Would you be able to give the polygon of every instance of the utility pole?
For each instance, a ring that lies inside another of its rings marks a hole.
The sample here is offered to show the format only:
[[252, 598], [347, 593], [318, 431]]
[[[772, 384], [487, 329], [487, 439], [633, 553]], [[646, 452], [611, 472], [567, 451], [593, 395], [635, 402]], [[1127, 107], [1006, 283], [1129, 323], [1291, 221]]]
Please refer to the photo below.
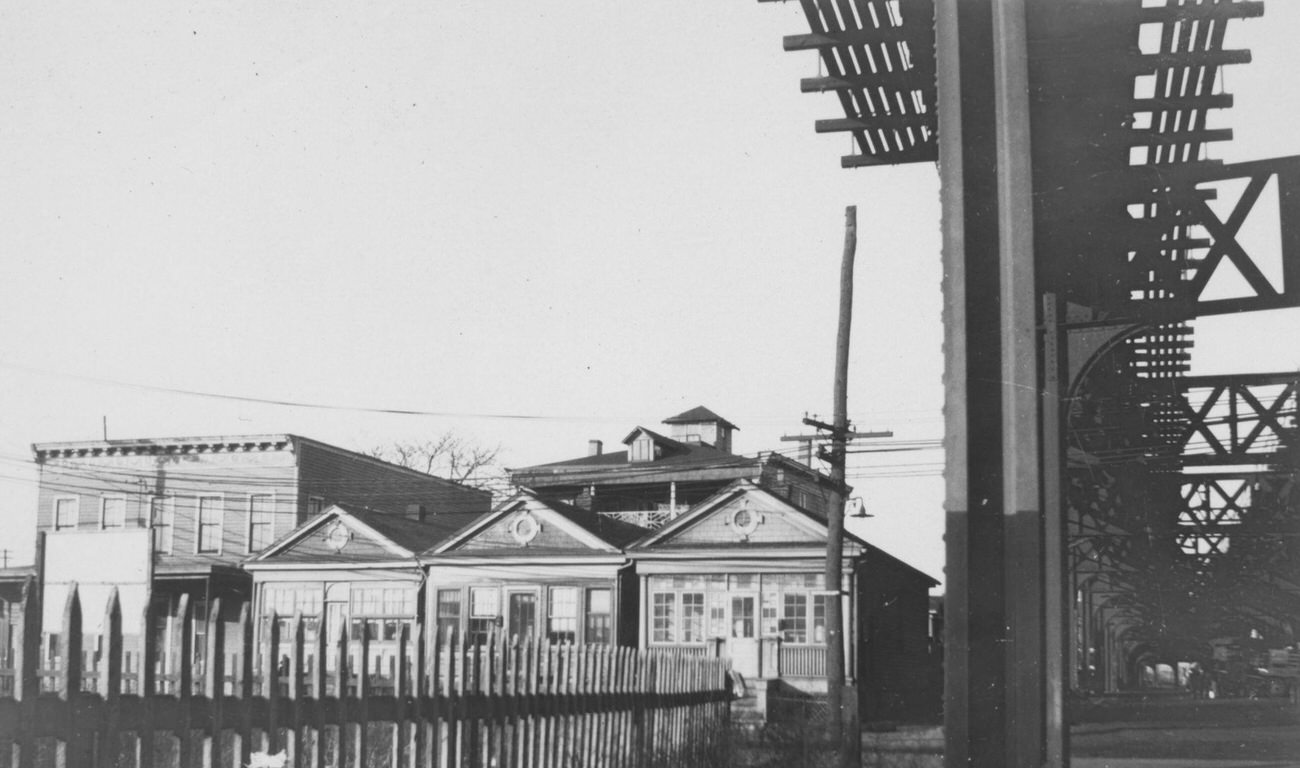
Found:
[[[826, 659], [828, 698], [828, 736], [837, 747], [841, 767], [848, 766], [859, 751], [856, 747], [861, 737], [852, 727], [846, 737], [844, 724], [845, 646], [843, 632], [842, 561], [845, 500], [847, 495], [845, 481], [846, 446], [849, 429], [847, 414], [848, 357], [852, 312], [853, 277], [856, 248], [856, 206], [847, 206], [845, 213], [845, 237], [840, 279], [840, 296], [833, 396], [833, 422], [831, 426], [831, 446], [826, 456], [830, 466], [831, 486], [827, 511], [828, 548], [825, 569], [825, 587], [828, 597], [827, 604]], [[826, 425], [814, 424], [822, 429]]]
[[[785, 442], [800, 442], [800, 461], [806, 466], [812, 466], [812, 444], [823, 442], [828, 439], [826, 435], [819, 434], [782, 435], [779, 440]], [[861, 432], [853, 431], [845, 434], [846, 441], [868, 438], [889, 438], [895, 436], [891, 429], [878, 431]]]

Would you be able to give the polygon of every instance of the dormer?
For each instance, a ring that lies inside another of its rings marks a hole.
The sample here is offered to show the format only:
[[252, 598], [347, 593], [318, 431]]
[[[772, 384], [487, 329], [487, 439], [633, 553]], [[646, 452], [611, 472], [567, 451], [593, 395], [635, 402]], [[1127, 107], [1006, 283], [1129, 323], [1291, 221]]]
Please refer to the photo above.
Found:
[[703, 406], [700, 406], [664, 420], [664, 424], [669, 425], [671, 438], [682, 443], [708, 445], [718, 450], [728, 453], [732, 453], [732, 432], [739, 429], [735, 425]]
[[622, 442], [628, 446], [627, 454], [629, 463], [653, 462], [668, 456], [684, 452], [688, 448], [679, 442], [642, 427], [636, 427]]

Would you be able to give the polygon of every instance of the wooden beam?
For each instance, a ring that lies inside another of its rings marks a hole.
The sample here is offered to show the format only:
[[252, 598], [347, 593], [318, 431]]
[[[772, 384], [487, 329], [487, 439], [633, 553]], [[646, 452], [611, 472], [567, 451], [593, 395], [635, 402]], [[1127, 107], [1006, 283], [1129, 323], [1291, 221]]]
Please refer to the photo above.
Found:
[[783, 50], [789, 51], [816, 50], [842, 46], [867, 45], [879, 43], [891, 43], [920, 38], [924, 31], [919, 26], [915, 32], [906, 27], [885, 27], [885, 28], [803, 33], [783, 36]]
[[890, 114], [877, 116], [866, 116], [858, 118], [838, 118], [817, 120], [814, 125], [816, 133], [828, 133], [852, 131], [870, 131], [878, 129], [887, 129], [913, 127], [935, 127], [935, 118], [933, 114]]

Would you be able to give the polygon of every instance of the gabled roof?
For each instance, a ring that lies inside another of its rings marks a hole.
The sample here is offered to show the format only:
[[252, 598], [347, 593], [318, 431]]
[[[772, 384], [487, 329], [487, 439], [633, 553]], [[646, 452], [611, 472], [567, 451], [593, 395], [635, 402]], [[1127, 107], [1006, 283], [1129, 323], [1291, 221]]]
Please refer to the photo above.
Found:
[[691, 423], [705, 423], [714, 422], [731, 429], [739, 431], [737, 426], [703, 406], [698, 406], [680, 414], [664, 419], [662, 423], [668, 424]]
[[638, 434], [645, 434], [657, 444], [665, 448], [675, 451], [685, 451], [689, 448], [687, 444], [662, 435], [654, 431], [644, 427], [638, 426], [629, 433], [621, 442], [624, 444], [629, 444], [635, 440]]
[[[691, 508], [687, 512], [628, 546], [626, 551], [635, 558], [649, 556], [659, 550], [675, 558], [692, 551], [699, 553], [700, 557], [728, 556], [732, 553], [762, 553], [758, 556], [772, 556], [778, 549], [824, 548], [828, 532], [826, 519], [797, 505], [747, 480], [738, 480]], [[777, 510], [789, 527], [785, 528], [801, 538], [786, 541], [740, 542], [735, 533], [729, 534], [730, 541], [692, 541], [690, 531], [713, 518], [716, 526], [716, 514], [746, 497], [762, 502], [751, 507], [756, 513]], [[845, 529], [845, 559], [864, 554], [868, 562], [882, 561], [922, 579], [933, 587], [940, 582]]]
[[[345, 563], [350, 561], [413, 560], [418, 553], [432, 547], [466, 527], [483, 515], [476, 513], [448, 513], [428, 515], [422, 520], [335, 503], [302, 524], [258, 555], [245, 561], [244, 567], [255, 570], [260, 566], [278, 562], [302, 562]], [[337, 552], [324, 552], [318, 547], [299, 547], [336, 522], [345, 526], [353, 536], [364, 543], [364, 547], [354, 547], [351, 553], [345, 548]]]
[[[645, 535], [647, 530], [638, 526], [603, 516], [578, 507], [557, 501], [544, 499], [527, 489], [522, 489], [491, 512], [478, 518], [470, 525], [425, 552], [428, 557], [444, 556], [472, 546], [476, 539], [500, 526], [505, 521], [523, 511], [541, 519], [543, 525], [550, 523], [562, 529], [569, 549], [577, 551], [594, 551], [608, 554], [619, 552], [625, 545]], [[491, 554], [515, 555], [526, 545], [520, 544], [497, 550]], [[554, 548], [539, 547], [537, 551], [554, 551]], [[484, 551], [475, 551], [475, 556], [484, 555]]]
[[[733, 482], [673, 520], [630, 545], [630, 550], [641, 550], [657, 546], [672, 546], [669, 542], [687, 530], [713, 515], [716, 511], [734, 501], [750, 495], [759, 496], [765, 506], [779, 509], [799, 528], [824, 540], [827, 532], [825, 518], [801, 507], [763, 488], [752, 481], [741, 479]], [[864, 541], [846, 530], [844, 533], [846, 540], [864, 547], [868, 546]]]
[[[603, 477], [610, 473], [621, 471], [644, 473], [649, 470], [679, 471], [683, 470], [728, 467], [757, 469], [761, 463], [759, 459], [733, 454], [705, 444], [692, 444], [684, 443], [659, 437], [674, 449], [654, 461], [630, 462], [627, 451], [610, 452], [595, 456], [587, 456], [511, 470], [512, 476], [536, 476], [559, 479], [571, 474], [598, 473]], [[527, 479], [520, 483], [527, 486]], [[629, 439], [636, 434], [635, 429]]]

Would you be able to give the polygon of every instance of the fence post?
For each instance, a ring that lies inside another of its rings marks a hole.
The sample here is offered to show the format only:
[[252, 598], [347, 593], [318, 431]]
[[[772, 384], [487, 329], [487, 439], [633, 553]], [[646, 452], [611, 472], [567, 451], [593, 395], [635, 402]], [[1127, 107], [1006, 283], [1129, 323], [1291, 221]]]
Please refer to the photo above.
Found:
[[62, 630], [65, 639], [63, 665], [58, 680], [58, 697], [62, 705], [61, 722], [64, 732], [57, 748], [56, 764], [60, 766], [83, 766], [91, 763], [89, 745], [94, 729], [90, 728], [88, 734], [82, 735], [78, 726], [77, 710], [81, 697], [81, 689], [83, 682], [83, 651], [82, 615], [77, 583], [70, 584], [63, 616]]
[[34, 764], [36, 759], [34, 728], [35, 706], [41, 690], [40, 663], [42, 604], [39, 584], [30, 575], [24, 582], [22, 593], [22, 621], [18, 628], [18, 636], [15, 640], [14, 694], [20, 705], [20, 733], [18, 741], [18, 765]]
[[205, 730], [204, 743], [204, 763], [207, 768], [217, 768], [221, 762], [223, 729], [224, 725], [225, 674], [224, 665], [224, 630], [221, 624], [221, 598], [213, 598], [206, 621], [206, 656], [204, 689], [208, 707], [209, 721]]
[[139, 768], [152, 768], [154, 761], [154, 712], [157, 682], [158, 644], [154, 625], [156, 617], [156, 611], [151, 590], [146, 590], [140, 637], [140, 663], [138, 673], [138, 685], [143, 721], [137, 731], [135, 741], [137, 753], [136, 758]]
[[180, 597], [178, 608], [178, 621], [173, 630], [180, 634], [179, 643], [174, 643], [172, 647], [180, 647], [180, 652], [177, 658], [178, 698], [180, 712], [178, 737], [179, 743], [179, 766], [192, 766], [192, 739], [191, 728], [193, 715], [192, 711], [193, 695], [193, 611], [190, 595], [185, 594]]
[[279, 752], [278, 720], [279, 716], [279, 677], [280, 670], [279, 655], [280, 636], [279, 617], [273, 608], [266, 619], [267, 623], [263, 636], [264, 640], [263, 655], [262, 695], [266, 702], [266, 715], [263, 736], [264, 751], [271, 754]]
[[112, 587], [105, 614], [102, 645], [104, 649], [101, 665], [102, 694], [104, 698], [104, 709], [99, 738], [97, 766], [109, 768], [116, 765], [119, 750], [120, 701], [122, 682], [122, 655], [123, 647], [121, 610], [117, 587]]
[[368, 749], [368, 701], [370, 694], [369, 623], [363, 620], [359, 622], [360, 628], [360, 642], [358, 655], [357, 722], [357, 759], [355, 763], [358, 767], [366, 765]]
[[324, 768], [325, 760], [325, 707], [327, 680], [328, 633], [329, 629], [327, 623], [328, 611], [324, 607], [318, 617], [314, 654], [313, 682], [312, 686], [314, 699], [313, 704], [313, 722], [314, 742], [309, 764], [310, 768]]
[[238, 622], [238, 633], [240, 648], [239, 666], [233, 692], [240, 706], [238, 766], [246, 766], [251, 761], [254, 684], [254, 658], [255, 654], [254, 633], [254, 622], [251, 603], [245, 602], [240, 611]]
[[348, 725], [348, 697], [349, 669], [347, 653], [348, 649], [348, 634], [351, 620], [346, 616], [342, 616], [340, 622], [339, 630], [333, 650], [335, 656], [336, 678], [335, 688], [336, 700], [337, 742], [337, 765], [345, 767], [348, 753], [355, 742], [351, 737]]
[[402, 622], [399, 628], [398, 639], [396, 679], [394, 683], [395, 713], [394, 738], [393, 754], [397, 768], [407, 768], [410, 758], [410, 746], [408, 742], [408, 725], [409, 713], [408, 704], [410, 684], [407, 657], [410, 647], [410, 627], [406, 622]]
[[289, 708], [285, 747], [288, 752], [288, 763], [297, 766], [302, 764], [303, 756], [306, 752], [306, 737], [304, 730], [302, 700], [304, 696], [305, 666], [305, 638], [302, 613], [297, 609], [292, 619], [290, 647], [289, 679], [287, 685], [287, 695]]

